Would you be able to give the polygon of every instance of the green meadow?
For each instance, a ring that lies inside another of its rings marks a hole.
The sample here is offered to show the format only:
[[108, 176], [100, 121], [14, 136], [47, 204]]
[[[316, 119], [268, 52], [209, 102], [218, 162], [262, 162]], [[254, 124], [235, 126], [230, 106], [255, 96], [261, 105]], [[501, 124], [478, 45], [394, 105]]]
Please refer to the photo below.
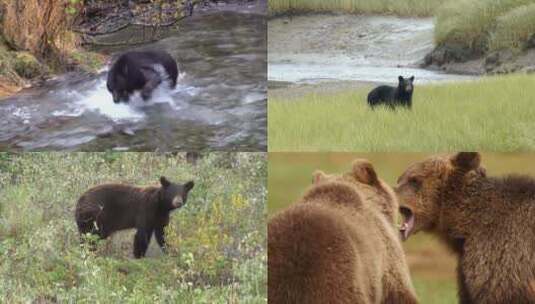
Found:
[[383, 107], [375, 110], [370, 109], [366, 100], [367, 94], [372, 87], [368, 87], [331, 94], [316, 93], [292, 98], [269, 97], [268, 114], [269, 151], [444, 151], [467, 150], [502, 151], [526, 151], [535, 149], [535, 109], [533, 105], [535, 93], [535, 75], [515, 74], [504, 76], [485, 77], [472, 81], [419, 85], [416, 78], [412, 110], [399, 109], [394, 112]]
[[[356, 158], [370, 159], [379, 176], [391, 185], [395, 185], [397, 179], [411, 162], [424, 159], [429, 154], [419, 153], [280, 153], [269, 153], [268, 172], [268, 214], [273, 215], [298, 199], [311, 183], [312, 172], [319, 169], [329, 173], [345, 172], [349, 170], [351, 162]], [[429, 234], [418, 233], [404, 243], [412, 279], [421, 303], [430, 303], [449, 304], [458, 303], [455, 271], [456, 261], [453, 255], [439, 241]], [[498, 175], [510, 173], [529, 174], [535, 177], [535, 167], [530, 165], [535, 162], [535, 155], [531, 154], [505, 153], [482, 153], [482, 165], [486, 167], [488, 175]]]
[[[44, 153], [0, 154], [0, 302], [5, 303], [267, 303], [266, 207], [266, 156], [262, 153], [211, 153], [194, 165], [187, 163], [183, 155], [147, 153]], [[133, 231], [118, 232], [106, 240], [100, 241], [95, 252], [81, 245], [74, 218], [74, 206], [79, 196], [90, 187], [107, 182], [119, 182], [143, 186], [156, 184], [161, 174], [176, 182], [195, 180], [195, 186], [190, 193], [186, 205], [171, 214], [171, 222], [167, 229], [168, 254], [163, 254], [153, 239], [145, 259], [132, 258]]]

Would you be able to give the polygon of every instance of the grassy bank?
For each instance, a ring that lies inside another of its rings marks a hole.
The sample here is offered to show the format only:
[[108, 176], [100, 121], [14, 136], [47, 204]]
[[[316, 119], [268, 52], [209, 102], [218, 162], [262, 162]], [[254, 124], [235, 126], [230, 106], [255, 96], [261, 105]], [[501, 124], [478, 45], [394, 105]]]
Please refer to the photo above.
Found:
[[[379, 176], [391, 185], [395, 184], [398, 177], [412, 162], [421, 160], [429, 155], [420, 153], [270, 153], [268, 168], [268, 208], [269, 214], [273, 214], [289, 205], [301, 196], [305, 189], [310, 185], [312, 172], [317, 169], [330, 173], [346, 171], [354, 158], [366, 158], [372, 162]], [[412, 279], [421, 303], [433, 303], [446, 304], [457, 303], [457, 290], [455, 276], [456, 261], [446, 248], [432, 236], [424, 233], [418, 233], [404, 243]], [[487, 169], [489, 175], [499, 175], [509, 173], [527, 174], [535, 176], [535, 167], [527, 165], [535, 162], [535, 157], [532, 153], [520, 154], [483, 153], [482, 163]]]
[[[142, 153], [31, 153], [18, 155], [0, 154], [0, 278], [0, 299], [6, 303], [266, 303], [265, 193], [266, 163], [263, 154], [241, 153], [232, 161], [227, 161], [225, 154], [213, 154], [203, 159], [195, 166], [187, 164], [182, 156]], [[175, 181], [194, 180], [196, 184], [184, 207], [172, 213], [168, 233], [169, 254], [164, 256], [152, 240], [146, 258], [138, 260], [132, 258], [133, 231], [119, 232], [110, 239], [100, 243], [96, 252], [80, 248], [78, 234], [74, 220], [73, 207], [80, 194], [90, 187], [105, 182], [122, 182], [140, 185], [155, 184], [161, 174]]]
[[535, 3], [531, 0], [402, 0], [350, 0], [332, 1], [310, 0], [269, 0], [269, 15], [274, 16], [288, 14], [313, 13], [326, 13], [335, 12], [357, 14], [382, 14], [402, 16], [436, 16], [435, 27], [435, 40], [438, 46], [446, 46], [456, 60], [467, 60], [471, 58], [483, 56], [488, 53], [504, 49], [511, 50], [515, 53], [520, 53], [526, 49], [535, 47]]
[[46, 1], [32, 0], [24, 1], [24, 4], [14, 1], [0, 0], [0, 98], [8, 96], [23, 88], [57, 73], [74, 70], [81, 70], [89, 72], [94, 72], [104, 64], [105, 56], [85, 50], [80, 46], [80, 39], [71, 29], [76, 16], [82, 11], [82, 1], [76, 0], [66, 2], [62, 0], [54, 0]]
[[270, 98], [268, 106], [269, 151], [443, 151], [466, 150], [515, 151], [533, 150], [535, 146], [535, 138], [532, 131], [535, 127], [535, 109], [532, 105], [535, 94], [533, 83], [535, 75], [509, 75], [505, 76], [483, 78], [476, 81], [429, 85], [416, 85], [414, 94], [412, 111], [403, 110], [391, 111], [383, 108], [373, 111], [367, 106], [366, 97], [370, 89], [362, 89], [327, 95], [310, 95], [289, 100]]
[[467, 49], [473, 53], [480, 54], [505, 48], [520, 51], [528, 46], [528, 42], [535, 34], [535, 5], [532, 0], [453, 0], [447, 2], [437, 10], [436, 19], [435, 38], [438, 45], [450, 45]]
[[87, 51], [80, 48], [71, 50], [66, 56], [63, 64], [56, 61], [52, 61], [40, 60], [31, 53], [27, 51], [18, 51], [14, 50], [7, 45], [0, 34], [0, 98], [6, 97], [15, 93], [23, 87], [29, 86], [33, 81], [46, 78], [53, 74], [64, 72], [65, 70], [76, 69], [89, 72], [95, 72], [105, 63], [106, 56], [93, 52]]
[[378, 14], [389, 14], [403, 16], [431, 16], [435, 12], [436, 8], [444, 2], [440, 0], [342, 0], [338, 1], [306, 0], [268, 0], [269, 15], [273, 16], [275, 15], [301, 13], [336, 12], [351, 13]]

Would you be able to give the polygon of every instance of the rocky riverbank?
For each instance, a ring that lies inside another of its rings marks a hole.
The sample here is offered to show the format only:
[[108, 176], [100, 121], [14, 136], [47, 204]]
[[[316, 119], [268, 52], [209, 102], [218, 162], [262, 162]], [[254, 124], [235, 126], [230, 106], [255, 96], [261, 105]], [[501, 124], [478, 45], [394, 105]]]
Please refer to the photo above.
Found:
[[441, 70], [448, 73], [476, 75], [493, 74], [502, 74], [516, 72], [524, 72], [531, 73], [535, 71], [535, 39], [533, 39], [532, 46], [522, 52], [514, 52], [510, 50], [495, 51], [488, 54], [472, 54], [469, 50], [458, 47], [446, 45], [439, 46], [425, 56], [425, 58], [421, 65], [422, 67], [437, 70]]

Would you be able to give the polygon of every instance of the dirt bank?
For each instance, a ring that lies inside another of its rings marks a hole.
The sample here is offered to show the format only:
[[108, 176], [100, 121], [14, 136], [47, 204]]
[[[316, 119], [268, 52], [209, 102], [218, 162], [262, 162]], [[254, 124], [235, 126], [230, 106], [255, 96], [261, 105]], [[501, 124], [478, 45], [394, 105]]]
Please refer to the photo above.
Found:
[[316, 83], [322, 81], [357, 81], [395, 84], [399, 75], [415, 76], [418, 83], [466, 80], [467, 76], [445, 73], [439, 70], [424, 69], [419, 66], [426, 54], [434, 49], [433, 32], [433, 20], [429, 18], [403, 18], [392, 16], [381, 16], [338, 14], [317, 14], [270, 19], [268, 23], [268, 80], [298, 83]]
[[411, 66], [417, 58], [423, 58], [427, 52], [433, 49], [432, 33], [433, 27], [431, 18], [401, 18], [389, 16], [374, 16], [339, 14], [316, 14], [291, 17], [283, 17], [270, 20], [268, 28], [268, 55], [270, 63], [291, 60], [298, 56], [304, 56], [313, 57], [322, 55], [333, 57], [332, 61], [337, 61], [342, 58], [364, 64], [393, 65]]
[[500, 74], [516, 72], [526, 72], [530, 73], [535, 72], [535, 48], [531, 48], [521, 53], [515, 53], [509, 50], [500, 51], [480, 56], [474, 55], [463, 49], [452, 46], [439, 46], [427, 54], [421, 66], [428, 69], [439, 70], [449, 73], [474, 75], [495, 74]]
[[535, 70], [535, 40], [526, 52], [516, 53], [507, 50], [493, 53], [479, 57], [460, 47], [448, 46], [435, 46], [434, 38], [435, 30], [433, 18], [403, 18], [391, 16], [356, 15], [346, 14], [307, 14], [288, 17], [269, 18], [268, 43], [269, 81], [306, 82], [310, 80], [329, 79], [367, 81], [393, 83], [392, 75], [416, 74], [418, 82], [432, 82], [446, 80], [463, 80], [462, 75], [481, 75]]

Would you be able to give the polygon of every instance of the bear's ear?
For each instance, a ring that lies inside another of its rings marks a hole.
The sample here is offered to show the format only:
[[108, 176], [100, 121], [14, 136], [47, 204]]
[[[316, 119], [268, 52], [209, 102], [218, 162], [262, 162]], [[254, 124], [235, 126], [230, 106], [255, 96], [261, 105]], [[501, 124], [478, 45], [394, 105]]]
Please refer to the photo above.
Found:
[[313, 174], [312, 184], [317, 184], [323, 180], [327, 178], [327, 176], [324, 172], [320, 170], [316, 170]]
[[414, 76], [411, 76], [410, 79], [411, 82], [413, 82], [415, 78]]
[[399, 83], [400, 81], [401, 83], [404, 79], [403, 76], [399, 75], [401, 76], [398, 76]]
[[172, 183], [168, 180], [167, 179], [167, 178], [163, 176], [160, 177], [160, 182], [161, 184], [164, 188], [169, 186]]
[[353, 163], [352, 168], [352, 172], [355, 178], [359, 181], [366, 184], [373, 185], [378, 184], [378, 178], [375, 170], [372, 165], [368, 160], [362, 159], [356, 159]]
[[481, 159], [481, 155], [477, 152], [459, 152], [451, 157], [451, 163], [452, 163], [454, 167], [463, 169], [467, 171], [473, 170], [479, 168], [480, 166]]
[[185, 185], [184, 183], [184, 188], [186, 192], [190, 191], [194, 186], [194, 182], [192, 181], [188, 181]]

